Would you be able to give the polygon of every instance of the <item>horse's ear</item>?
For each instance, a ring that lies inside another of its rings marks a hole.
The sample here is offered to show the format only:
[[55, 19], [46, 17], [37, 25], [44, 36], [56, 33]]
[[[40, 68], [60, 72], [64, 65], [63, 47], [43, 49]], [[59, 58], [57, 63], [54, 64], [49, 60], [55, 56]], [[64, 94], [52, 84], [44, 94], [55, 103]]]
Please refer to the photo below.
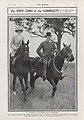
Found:
[[22, 39], [22, 44], [24, 44], [24, 41]]
[[66, 47], [65, 43], [63, 43], [63, 46]]
[[71, 47], [71, 44], [68, 46]]
[[27, 42], [27, 46], [29, 43], [29, 39]]

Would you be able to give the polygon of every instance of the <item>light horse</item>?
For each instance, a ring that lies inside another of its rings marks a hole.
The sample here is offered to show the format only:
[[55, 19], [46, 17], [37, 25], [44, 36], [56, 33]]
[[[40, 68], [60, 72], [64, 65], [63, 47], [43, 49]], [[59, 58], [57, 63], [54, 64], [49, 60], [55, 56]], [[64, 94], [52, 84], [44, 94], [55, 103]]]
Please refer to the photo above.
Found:
[[[64, 46], [62, 50], [60, 51], [59, 52], [59, 53], [52, 58], [49, 64], [47, 64], [46, 73], [47, 71], [47, 79], [53, 87], [53, 90], [51, 96], [53, 98], [55, 94], [56, 88], [57, 90], [57, 85], [59, 80], [62, 75], [62, 72], [61, 72], [65, 59], [66, 59], [71, 62], [74, 61], [74, 57], [72, 53], [72, 51], [70, 47], [71, 47], [71, 43], [69, 46], [64, 44], [63, 42], [63, 46]], [[37, 57], [33, 59], [32, 62], [32, 63], [34, 70], [33, 69], [30, 73], [30, 83], [32, 90], [34, 87], [34, 83], [37, 78], [42, 77], [43, 73], [43, 63], [40, 62], [41, 57], [40, 59], [40, 57]]]

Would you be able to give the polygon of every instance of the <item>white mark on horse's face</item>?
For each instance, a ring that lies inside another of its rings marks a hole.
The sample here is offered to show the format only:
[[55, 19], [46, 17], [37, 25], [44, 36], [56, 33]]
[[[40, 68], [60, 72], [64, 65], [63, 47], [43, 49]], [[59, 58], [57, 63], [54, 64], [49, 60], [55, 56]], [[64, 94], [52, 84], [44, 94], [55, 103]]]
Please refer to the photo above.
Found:
[[36, 71], [34, 74], [35, 77], [36, 73]]
[[27, 48], [27, 45], [24, 46]]

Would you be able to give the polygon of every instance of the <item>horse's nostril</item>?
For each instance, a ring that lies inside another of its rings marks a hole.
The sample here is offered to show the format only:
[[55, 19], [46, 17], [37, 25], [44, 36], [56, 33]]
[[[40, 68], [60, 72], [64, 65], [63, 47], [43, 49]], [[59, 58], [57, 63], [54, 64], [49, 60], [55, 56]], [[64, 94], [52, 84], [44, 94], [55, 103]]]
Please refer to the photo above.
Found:
[[71, 60], [74, 61], [74, 58]]
[[74, 61], [75, 58], [73, 57], [69, 60], [70, 62]]

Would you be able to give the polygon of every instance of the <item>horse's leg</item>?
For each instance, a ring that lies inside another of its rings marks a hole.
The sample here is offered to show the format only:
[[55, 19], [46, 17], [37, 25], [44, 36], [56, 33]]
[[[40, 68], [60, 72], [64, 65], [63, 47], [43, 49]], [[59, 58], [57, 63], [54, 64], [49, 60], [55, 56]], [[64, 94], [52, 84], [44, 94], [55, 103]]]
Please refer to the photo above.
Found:
[[32, 73], [30, 73], [30, 83], [31, 89], [34, 89], [34, 85], [35, 81], [39, 76], [39, 74], [38, 76], [36, 72]]
[[53, 86], [53, 90], [51, 96], [51, 98], [54, 98], [55, 92], [57, 88], [55, 83], [53, 79], [52, 78], [48, 78], [48, 80], [51, 84]]
[[22, 89], [23, 96], [24, 98], [23, 97], [24, 103], [26, 99], [25, 92], [23, 82], [23, 77], [19, 76], [19, 78]]
[[14, 75], [13, 76], [13, 94], [16, 95], [15, 87], [16, 77], [18, 76]]
[[30, 73], [30, 84], [31, 88], [34, 88], [34, 83], [33, 81], [34, 77], [34, 73], [36, 72], [32, 71]]
[[26, 87], [25, 88], [25, 92], [28, 88], [28, 76], [27, 74], [24, 78], [25, 83]]
[[25, 92], [23, 82], [23, 77], [19, 76], [18, 75], [19, 79], [22, 89], [23, 94]]
[[59, 79], [60, 78], [54, 78], [55, 85], [57, 86]]

